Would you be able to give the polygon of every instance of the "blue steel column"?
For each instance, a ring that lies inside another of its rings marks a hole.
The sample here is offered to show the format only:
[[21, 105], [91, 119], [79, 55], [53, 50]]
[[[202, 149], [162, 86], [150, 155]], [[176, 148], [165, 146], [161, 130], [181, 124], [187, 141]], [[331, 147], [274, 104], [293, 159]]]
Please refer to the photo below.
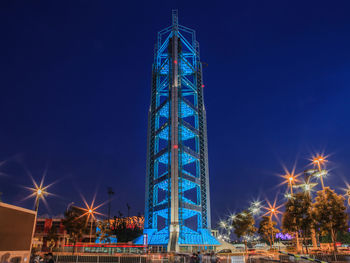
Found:
[[201, 191], [202, 213], [202, 228], [211, 228], [210, 208], [209, 171], [208, 159], [207, 136], [206, 117], [206, 113], [204, 103], [203, 91], [202, 90], [204, 86], [202, 82], [202, 66], [199, 62], [197, 72], [197, 80], [198, 102], [199, 128], [199, 134], [200, 132], [199, 141], [200, 163], [200, 171]]
[[153, 201], [154, 191], [154, 169], [155, 169], [154, 165], [155, 143], [155, 120], [156, 98], [157, 78], [154, 67], [152, 73], [151, 101], [149, 110], [148, 115], [148, 124], [147, 147], [147, 153], [146, 182], [145, 205], [145, 228], [150, 229], [154, 228], [153, 215], [153, 207], [154, 199]]
[[178, 63], [179, 63], [178, 56], [178, 38], [177, 33], [178, 31], [177, 14], [173, 14], [173, 23], [171, 43], [171, 51], [169, 63], [169, 68], [171, 68], [171, 73], [170, 93], [171, 99], [170, 103], [171, 115], [171, 162], [171, 209], [170, 214], [171, 212], [170, 232], [170, 236], [168, 246], [168, 251], [178, 251], [178, 238], [180, 229], [179, 224], [179, 113], [179, 93], [178, 88], [179, 84]]

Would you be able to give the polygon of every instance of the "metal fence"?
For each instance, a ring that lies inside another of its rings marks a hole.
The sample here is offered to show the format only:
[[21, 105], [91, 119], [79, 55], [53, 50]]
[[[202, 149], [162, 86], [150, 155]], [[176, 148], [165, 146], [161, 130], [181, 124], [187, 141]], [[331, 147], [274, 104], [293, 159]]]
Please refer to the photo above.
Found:
[[[288, 263], [294, 262], [303, 263], [309, 263], [313, 262], [310, 260], [300, 259], [296, 259], [293, 257], [286, 255], [281, 255], [276, 259], [275, 259], [263, 257], [248, 258], [247, 263], [271, 263], [275, 262]], [[316, 255], [309, 255], [308, 258], [320, 260], [326, 262], [350, 262], [350, 255], [348, 254], [338, 254], [335, 256], [330, 254], [328, 255], [322, 254]]]
[[[118, 256], [96, 255], [55, 255], [54, 258], [56, 263], [191, 263], [190, 255], [183, 254], [171, 256], [165, 254], [143, 255], [122, 255]], [[302, 263], [310, 263], [310, 261], [299, 259], [295, 259], [286, 255], [281, 255], [275, 258], [261, 257], [234, 256], [225, 256], [219, 256], [220, 263], [272, 263], [276, 262], [287, 263], [295, 262]], [[333, 255], [312, 255], [311, 258], [321, 260], [327, 262], [350, 262], [350, 255], [336, 255], [336, 259]], [[203, 259], [202, 263], [210, 263], [210, 256], [203, 256]]]
[[[55, 255], [54, 258], [56, 263], [190, 263], [191, 259], [190, 255], [182, 254], [173, 256], [157, 254], [153, 255], [124, 255], [118, 256], [96, 255], [78, 255]], [[220, 263], [245, 263], [245, 256], [220, 256]], [[209, 256], [204, 255], [203, 258], [202, 263], [211, 263]]]
[[148, 261], [146, 256], [118, 256], [88, 255], [58, 255], [54, 257], [56, 263], [147, 263]]

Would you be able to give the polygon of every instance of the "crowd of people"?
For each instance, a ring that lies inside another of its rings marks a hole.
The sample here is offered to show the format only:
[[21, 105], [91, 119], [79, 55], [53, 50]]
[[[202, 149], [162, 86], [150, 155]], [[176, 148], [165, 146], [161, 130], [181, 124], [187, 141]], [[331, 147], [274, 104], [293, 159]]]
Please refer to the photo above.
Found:
[[[53, 256], [53, 254], [51, 253], [44, 254], [44, 257], [42, 257], [38, 254], [37, 253], [33, 253], [30, 260], [30, 263], [55, 263]], [[10, 259], [11, 255], [10, 253], [4, 253], [0, 258], [0, 263], [6, 263], [21, 262], [21, 258], [19, 257], [17, 257]], [[18, 262], [18, 258], [20, 259]]]
[[44, 254], [44, 257], [43, 257], [38, 254], [33, 254], [32, 258], [31, 259], [30, 263], [55, 263], [53, 256], [53, 255], [51, 252], [49, 253]]
[[[203, 263], [203, 255], [199, 250], [197, 253], [193, 253], [191, 256], [190, 263]], [[210, 263], [218, 263], [219, 261], [219, 259], [216, 254], [212, 251], [209, 257], [210, 257]]]

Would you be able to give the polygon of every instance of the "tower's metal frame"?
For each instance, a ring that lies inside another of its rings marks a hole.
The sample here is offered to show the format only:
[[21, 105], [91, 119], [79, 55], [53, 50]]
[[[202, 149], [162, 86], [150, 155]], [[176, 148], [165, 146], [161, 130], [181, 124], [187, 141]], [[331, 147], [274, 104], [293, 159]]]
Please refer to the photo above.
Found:
[[[195, 36], [195, 31], [178, 24], [177, 10], [172, 11], [172, 25], [159, 32], [157, 44], [155, 46], [152, 74], [151, 100], [148, 116], [147, 168], [145, 206], [145, 228], [144, 233], [148, 235], [148, 244], [166, 246], [168, 251], [178, 251], [180, 246], [191, 246], [195, 245], [212, 246], [220, 244], [211, 234], [208, 157], [206, 123], [206, 113], [203, 98], [202, 67], [199, 55], [199, 46]], [[194, 216], [198, 217], [196, 223], [192, 223], [192, 228], [187, 221]]]

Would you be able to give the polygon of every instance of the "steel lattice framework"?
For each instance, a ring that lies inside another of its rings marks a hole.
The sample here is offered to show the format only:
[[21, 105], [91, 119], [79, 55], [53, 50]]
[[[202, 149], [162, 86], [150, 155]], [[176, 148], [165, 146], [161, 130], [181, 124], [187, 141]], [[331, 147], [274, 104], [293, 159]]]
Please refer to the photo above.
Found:
[[[145, 228], [144, 233], [148, 235], [148, 244], [153, 245], [160, 245], [167, 246], [168, 251], [178, 251], [180, 245], [203, 245], [208, 246], [219, 245], [219, 243], [211, 234], [208, 158], [206, 123], [206, 113], [203, 98], [202, 67], [199, 56], [199, 46], [195, 36], [195, 31], [178, 24], [177, 10], [172, 12], [172, 25], [159, 32], [155, 51], [152, 75], [151, 99], [148, 117], [148, 138], [145, 217]], [[196, 223], [192, 224], [192, 228], [188, 223], [193, 217], [197, 217]]]

